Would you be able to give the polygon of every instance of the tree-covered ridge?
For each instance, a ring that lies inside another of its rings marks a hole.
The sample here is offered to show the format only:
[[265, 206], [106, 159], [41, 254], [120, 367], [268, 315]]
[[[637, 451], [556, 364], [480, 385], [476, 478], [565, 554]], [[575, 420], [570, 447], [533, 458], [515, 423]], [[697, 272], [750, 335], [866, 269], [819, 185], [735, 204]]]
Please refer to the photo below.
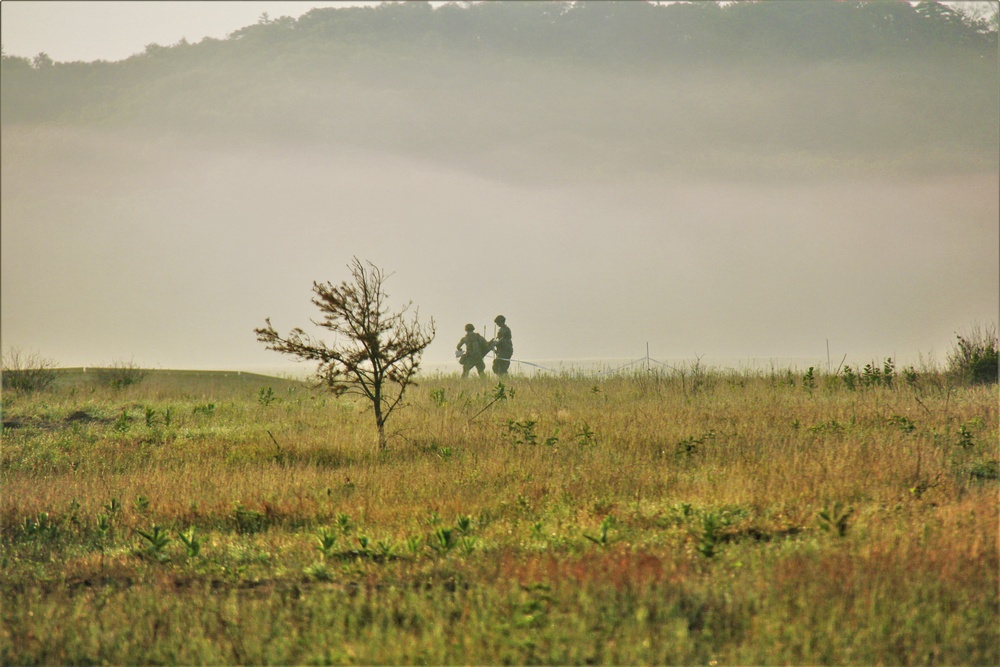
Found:
[[252, 133], [253, 137], [351, 145], [444, 160], [495, 160], [523, 149], [547, 156], [589, 151], [581, 142], [598, 141], [610, 170], [626, 164], [650, 171], [705, 147], [708, 138], [730, 153], [754, 154], [764, 143], [774, 155], [851, 155], [889, 149], [880, 159], [898, 161], [925, 148], [951, 162], [971, 159], [975, 166], [994, 165], [999, 145], [997, 34], [937, 3], [831, 1], [656, 4], [641, 2], [516, 2], [450, 3], [436, 8], [419, 1], [360, 8], [314, 9], [298, 19], [264, 17], [224, 39], [148, 47], [144, 53], [120, 62], [54, 63], [41, 55], [34, 59], [2, 57], [2, 117], [4, 125], [49, 122], [192, 132], [216, 138]]

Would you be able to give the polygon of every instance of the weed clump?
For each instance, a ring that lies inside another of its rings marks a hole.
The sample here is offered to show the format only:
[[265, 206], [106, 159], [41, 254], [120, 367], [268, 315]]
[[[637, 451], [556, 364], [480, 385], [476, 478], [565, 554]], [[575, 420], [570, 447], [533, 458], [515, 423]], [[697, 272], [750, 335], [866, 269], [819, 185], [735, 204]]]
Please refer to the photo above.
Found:
[[148, 371], [141, 369], [134, 361], [114, 360], [107, 366], [95, 369], [98, 383], [119, 390], [141, 383], [148, 376]]
[[1000, 357], [998, 357], [998, 337], [996, 324], [984, 326], [976, 324], [966, 335], [957, 334], [957, 343], [949, 355], [947, 364], [949, 373], [964, 383], [974, 385], [998, 383], [998, 368], [1000, 368]]
[[3, 389], [21, 391], [27, 393], [45, 391], [51, 387], [56, 378], [56, 363], [35, 352], [26, 353], [17, 348], [13, 348], [2, 354], [2, 362], [0, 366], [0, 383]]

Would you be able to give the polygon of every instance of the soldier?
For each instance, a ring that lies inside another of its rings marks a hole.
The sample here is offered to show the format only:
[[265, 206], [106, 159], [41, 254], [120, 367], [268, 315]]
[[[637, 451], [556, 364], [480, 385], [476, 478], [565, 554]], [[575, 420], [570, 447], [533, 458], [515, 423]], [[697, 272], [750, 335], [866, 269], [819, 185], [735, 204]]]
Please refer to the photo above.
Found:
[[494, 321], [499, 327], [496, 337], [490, 343], [490, 347], [495, 351], [496, 356], [492, 364], [492, 370], [497, 375], [506, 375], [510, 364], [510, 360], [513, 354], [512, 336], [510, 328], [506, 325], [506, 321], [504, 315], [498, 315]]
[[[485, 369], [484, 357], [490, 351], [490, 343], [481, 335], [476, 332], [474, 325], [470, 323], [465, 326], [466, 335], [459, 342], [456, 349], [456, 355], [463, 367], [463, 378], [468, 377], [472, 368], [476, 368], [480, 377], [483, 377]], [[464, 345], [465, 351], [461, 351]]]

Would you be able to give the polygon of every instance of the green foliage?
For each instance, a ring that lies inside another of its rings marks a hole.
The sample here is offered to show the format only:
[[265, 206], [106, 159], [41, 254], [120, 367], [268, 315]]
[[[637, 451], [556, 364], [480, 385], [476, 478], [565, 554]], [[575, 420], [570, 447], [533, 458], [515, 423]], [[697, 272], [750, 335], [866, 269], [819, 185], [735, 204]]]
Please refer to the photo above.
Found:
[[722, 540], [722, 530], [728, 525], [728, 521], [725, 515], [719, 512], [711, 511], [703, 512], [701, 530], [696, 539], [696, 549], [698, 553], [707, 558], [712, 558], [716, 555], [718, 547]]
[[585, 533], [583, 535], [585, 538], [598, 545], [604, 547], [608, 546], [610, 542], [609, 541], [608, 533], [610, 529], [616, 525], [617, 521], [614, 515], [610, 514], [603, 519], [599, 528], [599, 532], [597, 536], [593, 536]]
[[126, 361], [121, 359], [112, 361], [108, 366], [98, 367], [93, 370], [99, 384], [119, 390], [141, 383], [148, 376], [148, 371], [142, 369], [132, 360]]
[[913, 433], [916, 429], [916, 425], [907, 417], [899, 415], [894, 415], [890, 417], [889, 421], [900, 428], [904, 433]]
[[323, 555], [324, 559], [327, 559], [332, 554], [338, 538], [337, 534], [326, 529], [322, 529], [317, 536], [317, 541], [318, 543], [316, 547]]
[[538, 437], [535, 432], [536, 420], [525, 419], [522, 423], [515, 420], [508, 420], [507, 425], [507, 432], [511, 439], [511, 443], [515, 445], [534, 445], [538, 443]]
[[581, 446], [594, 444], [596, 434], [595, 433], [586, 422], [584, 422], [581, 429], [574, 437]]
[[251, 535], [265, 531], [269, 526], [269, 521], [266, 515], [261, 512], [249, 509], [245, 507], [241, 504], [237, 504], [233, 513], [233, 519], [236, 530], [239, 534], [246, 535]]
[[447, 552], [456, 546], [456, 538], [454, 530], [449, 527], [438, 527], [433, 534], [433, 538], [430, 543], [431, 548], [439, 552]]
[[419, 552], [423, 543], [423, 538], [418, 535], [407, 536], [406, 543], [407, 549], [411, 555], [416, 556]]
[[841, 538], [845, 537], [849, 527], [849, 521], [854, 512], [853, 507], [843, 507], [839, 501], [830, 506], [825, 506], [820, 510], [816, 514], [818, 525], [822, 530], [836, 535]]
[[178, 538], [184, 545], [188, 558], [194, 558], [200, 555], [202, 543], [196, 534], [196, 528], [193, 526], [186, 532], [177, 531]]
[[461, 535], [467, 535], [472, 532], [473, 524], [473, 520], [471, 516], [465, 515], [461, 515], [456, 520], [455, 528]]
[[846, 388], [853, 391], [857, 388], [861, 381], [859, 374], [854, 371], [849, 365], [845, 365], [842, 369], [840, 377], [841, 377]]
[[875, 361], [866, 364], [860, 376], [860, 382], [863, 387], [881, 387], [892, 388], [896, 376], [895, 369], [895, 365], [891, 357], [884, 360], [881, 369]]
[[122, 505], [117, 497], [112, 497], [108, 503], [104, 507], [108, 514], [114, 516], [122, 510]]
[[814, 391], [816, 387], [816, 382], [814, 372], [814, 367], [809, 367], [803, 378], [803, 388], [810, 393]]
[[148, 510], [151, 503], [150, 499], [143, 495], [138, 495], [134, 502], [134, 506], [136, 513], [141, 514], [145, 514]]
[[23, 520], [21, 528], [23, 535], [30, 538], [39, 538], [47, 540], [54, 539], [59, 533], [59, 526], [51, 520], [49, 513], [44, 511], [39, 513], [34, 517], [27, 517]]
[[150, 530], [144, 531], [137, 529], [133, 529], [135, 533], [142, 537], [145, 541], [147, 551], [158, 560], [166, 560], [165, 548], [170, 541], [167, 531], [158, 525], [154, 524]]
[[119, 432], [124, 433], [129, 430], [132, 420], [127, 410], [123, 408], [114, 424], [115, 430]]
[[262, 405], [266, 407], [268, 406], [276, 400], [276, 396], [272, 387], [268, 386], [269, 387], [261, 387], [258, 393], [258, 402]]
[[198, 414], [206, 416], [210, 416], [214, 414], [216, 408], [216, 404], [214, 402], [210, 402], [205, 404], [197, 405], [193, 408], [193, 414]]
[[961, 424], [959, 428], [959, 439], [956, 445], [964, 449], [970, 449], [975, 446], [974, 439], [974, 435], [967, 424]]
[[984, 325], [974, 325], [967, 334], [957, 334], [957, 343], [948, 356], [947, 364], [950, 373], [961, 381], [970, 385], [997, 384], [1000, 371], [1000, 357], [998, 353], [998, 337], [996, 324]]
[[445, 394], [445, 390], [442, 388], [434, 390], [430, 393], [430, 397], [435, 406], [442, 408], [447, 402]]

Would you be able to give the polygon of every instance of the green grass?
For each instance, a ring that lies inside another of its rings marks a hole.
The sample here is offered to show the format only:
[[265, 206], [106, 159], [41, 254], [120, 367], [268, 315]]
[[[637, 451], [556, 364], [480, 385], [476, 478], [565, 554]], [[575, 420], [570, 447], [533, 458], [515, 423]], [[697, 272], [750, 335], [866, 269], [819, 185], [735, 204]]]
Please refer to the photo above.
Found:
[[367, 405], [322, 394], [291, 381], [252, 375], [152, 371], [142, 384], [118, 391], [93, 385], [81, 372], [66, 371], [49, 393], [3, 393], [0, 661], [4, 664], [75, 663], [332, 663], [625, 664], [930, 663], [993, 664], [1000, 662], [998, 615], [998, 387], [963, 387], [932, 371], [892, 385], [848, 388], [840, 378], [817, 375], [809, 388], [798, 373], [639, 374], [598, 379], [584, 376], [505, 378], [502, 393], [495, 379], [427, 378], [408, 395], [409, 404], [389, 425], [389, 451], [380, 454]]

